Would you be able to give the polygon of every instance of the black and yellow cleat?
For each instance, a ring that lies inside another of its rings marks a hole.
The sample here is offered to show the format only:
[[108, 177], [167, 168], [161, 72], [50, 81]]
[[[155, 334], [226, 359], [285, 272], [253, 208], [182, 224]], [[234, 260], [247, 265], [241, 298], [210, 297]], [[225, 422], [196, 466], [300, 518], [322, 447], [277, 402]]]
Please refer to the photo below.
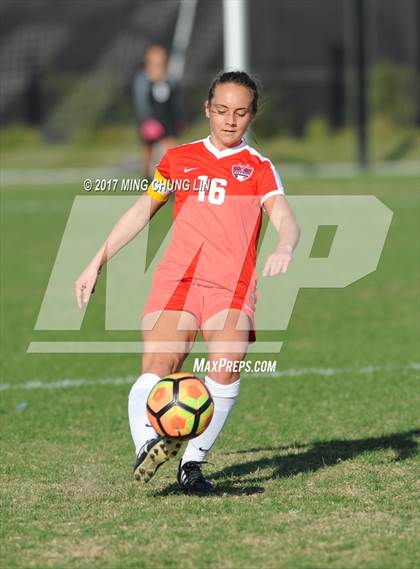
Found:
[[134, 478], [139, 481], [146, 483], [153, 477], [159, 467], [177, 454], [182, 444], [181, 440], [159, 436], [157, 438], [149, 440], [140, 450], [137, 456], [134, 466]]

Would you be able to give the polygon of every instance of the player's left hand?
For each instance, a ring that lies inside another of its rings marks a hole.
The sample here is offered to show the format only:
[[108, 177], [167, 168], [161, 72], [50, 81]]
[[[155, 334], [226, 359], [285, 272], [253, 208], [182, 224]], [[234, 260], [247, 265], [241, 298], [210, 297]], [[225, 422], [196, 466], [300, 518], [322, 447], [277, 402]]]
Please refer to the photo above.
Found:
[[277, 248], [275, 252], [268, 257], [263, 270], [262, 275], [265, 276], [274, 276], [280, 273], [285, 273], [287, 270], [289, 265], [293, 258], [292, 248], [286, 245]]

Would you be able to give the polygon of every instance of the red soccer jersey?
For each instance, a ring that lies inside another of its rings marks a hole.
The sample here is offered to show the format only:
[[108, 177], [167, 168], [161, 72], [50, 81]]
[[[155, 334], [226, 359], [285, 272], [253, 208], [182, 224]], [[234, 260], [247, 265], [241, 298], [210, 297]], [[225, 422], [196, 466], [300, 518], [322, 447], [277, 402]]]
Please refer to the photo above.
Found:
[[172, 281], [191, 280], [200, 284], [225, 288], [245, 295], [248, 290], [256, 284], [255, 268], [257, 247], [262, 219], [262, 207], [265, 201], [272, 196], [285, 193], [279, 176], [272, 163], [243, 141], [237, 147], [220, 151], [207, 139], [171, 148], [158, 165], [154, 181], [147, 191], [155, 200], [166, 201], [174, 192], [174, 222], [172, 240], [159, 267]]

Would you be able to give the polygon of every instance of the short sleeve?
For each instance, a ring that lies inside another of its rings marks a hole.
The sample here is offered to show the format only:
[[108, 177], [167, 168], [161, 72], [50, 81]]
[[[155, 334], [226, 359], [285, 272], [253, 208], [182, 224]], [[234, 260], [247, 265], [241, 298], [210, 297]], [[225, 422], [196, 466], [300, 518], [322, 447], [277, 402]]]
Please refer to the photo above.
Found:
[[171, 178], [171, 151], [169, 150], [160, 161], [156, 168], [152, 182], [148, 187], [147, 192], [151, 197], [157, 201], [165, 202], [169, 199], [172, 189]]
[[261, 206], [269, 198], [275, 195], [283, 195], [285, 192], [280, 176], [276, 169], [273, 165], [270, 160], [264, 160], [261, 165], [257, 180], [257, 193], [260, 198]]

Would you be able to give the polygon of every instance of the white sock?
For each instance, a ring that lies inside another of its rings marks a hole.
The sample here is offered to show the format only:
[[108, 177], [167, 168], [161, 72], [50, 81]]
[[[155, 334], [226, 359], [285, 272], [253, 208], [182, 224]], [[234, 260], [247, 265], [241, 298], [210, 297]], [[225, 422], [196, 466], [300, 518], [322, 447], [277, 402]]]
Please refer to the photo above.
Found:
[[214, 404], [214, 413], [211, 422], [203, 434], [189, 441], [184, 453], [182, 460], [182, 464], [191, 461], [203, 462], [208, 452], [216, 441], [232, 410], [239, 393], [240, 379], [231, 384], [227, 385], [217, 383], [206, 375], [205, 383], [213, 398]]
[[129, 394], [128, 403], [128, 414], [131, 433], [137, 454], [141, 448], [148, 440], [157, 436], [156, 432], [150, 424], [146, 410], [146, 406], [147, 398], [151, 390], [160, 379], [156, 374], [150, 373], [146, 373], [141, 375], [133, 385]]

